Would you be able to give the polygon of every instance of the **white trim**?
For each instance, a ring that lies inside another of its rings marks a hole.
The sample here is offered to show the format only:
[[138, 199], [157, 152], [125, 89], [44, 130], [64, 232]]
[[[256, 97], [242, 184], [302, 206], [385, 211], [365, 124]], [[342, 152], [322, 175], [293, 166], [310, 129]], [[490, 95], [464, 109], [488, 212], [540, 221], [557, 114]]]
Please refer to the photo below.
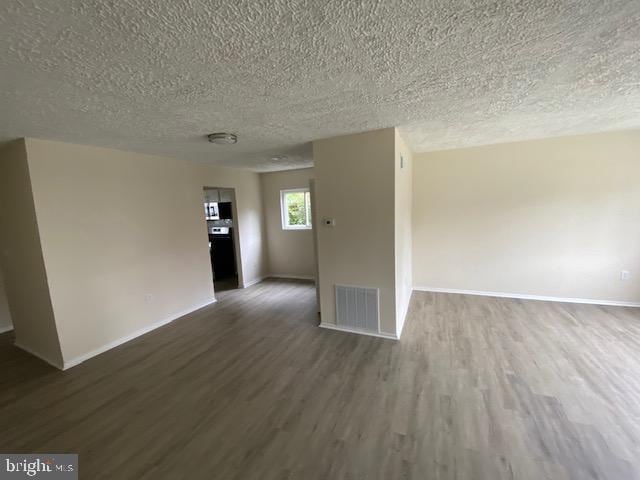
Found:
[[473, 295], [506, 298], [521, 299], [543, 301], [571, 303], [600, 305], [609, 306], [640, 307], [640, 302], [632, 302], [609, 300], [591, 299], [564, 297], [547, 296], [524, 294], [501, 292], [479, 291], [474, 290], [456, 289], [421, 286], [414, 286], [412, 290], [417, 291]]
[[43, 355], [24, 345], [20, 343], [16, 340], [14, 342], [14, 346], [42, 360], [57, 369], [64, 370], [64, 369], [61, 365], [54, 362], [47, 358]]
[[160, 321], [145, 327], [125, 336], [108, 343], [98, 348], [69, 360], [64, 362], [63, 370], [66, 370], [79, 364], [91, 358], [152, 331], [173, 321], [192, 313], [204, 308], [216, 302], [218, 300], [214, 299], [212, 300], [200, 305], [178, 313]]
[[315, 281], [315, 277], [313, 276], [296, 275], [284, 274], [270, 274], [266, 277], [269, 278], [289, 279], [308, 280]]
[[[312, 224], [302, 225], [288, 225], [287, 221], [288, 213], [285, 209], [285, 196], [289, 193], [304, 193], [305, 211], [305, 218], [307, 215], [307, 205], [306, 194], [309, 193], [310, 195], [310, 187], [299, 187], [301, 188], [286, 189], [280, 190], [280, 201], [281, 221], [282, 229], [286, 231], [287, 230], [312, 230]], [[307, 221], [309, 220], [307, 217]]]
[[299, 225], [301, 226], [283, 226], [283, 230], [286, 231], [303, 231], [312, 230], [312, 226], [303, 225], [305, 226]]
[[244, 282], [241, 288], [247, 288], [254, 285], [259, 283], [265, 280], [268, 277], [260, 276], [262, 277], [258, 277], [248, 282]]
[[13, 330], [15, 328], [11, 325], [3, 327], [0, 327], [0, 334], [2, 334]]
[[398, 336], [384, 332], [373, 332], [362, 330], [348, 328], [326, 323], [320, 323], [318, 327], [322, 328], [344, 332], [376, 337], [394, 340], [398, 341]]

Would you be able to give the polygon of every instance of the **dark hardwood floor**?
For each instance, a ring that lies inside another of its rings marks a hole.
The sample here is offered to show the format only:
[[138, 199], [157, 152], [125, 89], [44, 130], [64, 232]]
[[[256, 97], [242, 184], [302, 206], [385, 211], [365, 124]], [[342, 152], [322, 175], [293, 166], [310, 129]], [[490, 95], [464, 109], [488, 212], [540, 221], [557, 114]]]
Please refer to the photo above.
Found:
[[488, 479], [640, 479], [640, 310], [443, 294], [415, 293], [401, 342], [318, 329], [312, 284], [272, 279], [244, 290], [221, 292], [219, 302], [62, 373], [12, 346], [12, 334], [0, 335], [0, 452], [78, 452], [82, 479]]

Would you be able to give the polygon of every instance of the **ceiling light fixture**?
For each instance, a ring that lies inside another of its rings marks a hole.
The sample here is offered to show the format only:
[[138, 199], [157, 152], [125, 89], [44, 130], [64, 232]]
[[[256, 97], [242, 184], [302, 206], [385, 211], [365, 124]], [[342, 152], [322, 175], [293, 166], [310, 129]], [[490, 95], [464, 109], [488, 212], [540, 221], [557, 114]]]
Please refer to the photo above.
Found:
[[276, 155], [271, 157], [271, 160], [275, 162], [287, 160], [287, 156], [285, 155]]
[[209, 142], [222, 145], [229, 145], [237, 143], [237, 136], [232, 133], [218, 132], [220, 133], [212, 133], [207, 136]]

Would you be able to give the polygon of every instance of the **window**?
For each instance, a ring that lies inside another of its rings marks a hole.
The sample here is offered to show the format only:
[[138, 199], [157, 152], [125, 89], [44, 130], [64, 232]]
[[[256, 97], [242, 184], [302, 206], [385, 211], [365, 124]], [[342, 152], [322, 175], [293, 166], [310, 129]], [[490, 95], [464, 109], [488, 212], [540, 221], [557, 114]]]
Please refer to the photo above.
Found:
[[293, 230], [308, 229], [312, 228], [311, 217], [311, 210], [310, 193], [308, 188], [300, 188], [302, 189], [281, 190], [281, 204], [282, 228], [286, 230]]

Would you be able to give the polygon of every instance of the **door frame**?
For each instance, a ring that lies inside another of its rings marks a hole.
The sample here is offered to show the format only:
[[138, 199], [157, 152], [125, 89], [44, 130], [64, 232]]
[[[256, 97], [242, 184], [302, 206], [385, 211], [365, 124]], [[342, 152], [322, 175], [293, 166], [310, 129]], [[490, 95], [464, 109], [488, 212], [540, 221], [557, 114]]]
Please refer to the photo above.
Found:
[[[242, 268], [242, 255], [240, 245], [240, 222], [238, 213], [236, 189], [234, 187], [212, 186], [206, 185], [202, 187], [203, 196], [206, 189], [226, 190], [231, 192], [232, 201], [233, 229], [233, 238], [235, 258], [236, 267], [238, 279], [238, 288], [245, 288], [243, 271]], [[209, 233], [208, 226], [205, 219], [207, 238]]]
[[311, 206], [312, 228], [312, 233], [315, 262], [315, 284], [316, 290], [317, 312], [321, 314], [320, 291], [319, 266], [318, 241], [318, 237], [319, 227], [321, 223], [318, 218], [317, 215], [316, 188], [315, 179], [309, 179], [309, 187]]

